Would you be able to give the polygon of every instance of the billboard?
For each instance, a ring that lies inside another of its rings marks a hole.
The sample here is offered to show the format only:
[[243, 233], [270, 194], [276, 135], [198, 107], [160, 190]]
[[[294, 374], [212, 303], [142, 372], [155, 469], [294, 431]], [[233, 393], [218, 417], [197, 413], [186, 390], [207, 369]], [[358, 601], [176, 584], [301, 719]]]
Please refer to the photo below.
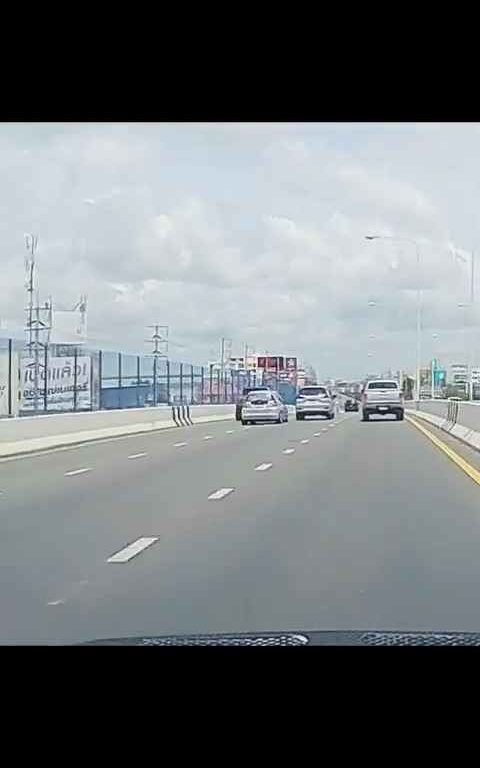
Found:
[[438, 368], [434, 370], [434, 382], [435, 386], [442, 387], [446, 386], [446, 373], [447, 373], [445, 369]]
[[287, 357], [285, 366], [288, 371], [292, 372], [297, 370], [297, 358], [295, 357]]
[[[68, 411], [73, 409], [74, 399], [74, 389], [76, 385], [76, 406], [78, 410], [91, 409], [91, 360], [89, 356], [77, 356], [76, 372], [74, 368], [74, 356], [52, 357], [48, 359], [47, 376], [47, 410]], [[34, 410], [35, 396], [34, 384], [35, 376], [35, 361], [32, 356], [21, 360], [21, 411]], [[39, 366], [39, 375], [38, 398], [41, 401], [39, 405], [43, 407], [45, 388], [45, 365], [40, 357]]]
[[284, 370], [284, 356], [261, 356], [257, 358], [257, 367], [272, 372]]

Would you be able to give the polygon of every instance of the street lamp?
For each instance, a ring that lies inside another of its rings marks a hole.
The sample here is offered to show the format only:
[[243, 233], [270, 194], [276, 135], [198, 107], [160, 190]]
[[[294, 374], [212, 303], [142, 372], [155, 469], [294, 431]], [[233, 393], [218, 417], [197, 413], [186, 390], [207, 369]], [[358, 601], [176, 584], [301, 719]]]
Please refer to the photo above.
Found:
[[467, 312], [471, 305], [469, 302], [458, 302], [457, 307], [464, 310], [464, 340], [465, 354], [467, 366], [467, 375], [468, 397], [470, 402], [473, 398], [472, 376], [471, 369], [472, 368], [471, 361], [471, 351], [469, 343], [468, 345], [467, 328]]
[[438, 333], [433, 333], [432, 335], [433, 347], [433, 351], [431, 367], [431, 400], [435, 399], [435, 346], [435, 342], [439, 337]]
[[[471, 346], [473, 345], [468, 344], [467, 313], [469, 309], [473, 318], [473, 309], [475, 296], [474, 285], [475, 263], [475, 255], [472, 250], [470, 261], [470, 291], [469, 302], [460, 302], [457, 307], [464, 308], [464, 334], [466, 350], [466, 355], [468, 359], [468, 397], [471, 402], [473, 399], [473, 377], [471, 371], [473, 360], [473, 356]], [[455, 251], [455, 257], [458, 261], [459, 257], [465, 264], [467, 260], [459, 253]]]
[[[416, 399], [420, 400], [420, 375], [421, 353], [421, 291], [419, 287], [417, 288], [416, 330]], [[389, 240], [409, 243], [415, 246], [417, 266], [417, 272], [420, 264], [420, 253], [417, 241], [409, 238], [391, 236], [371, 235], [364, 238], [368, 240]]]

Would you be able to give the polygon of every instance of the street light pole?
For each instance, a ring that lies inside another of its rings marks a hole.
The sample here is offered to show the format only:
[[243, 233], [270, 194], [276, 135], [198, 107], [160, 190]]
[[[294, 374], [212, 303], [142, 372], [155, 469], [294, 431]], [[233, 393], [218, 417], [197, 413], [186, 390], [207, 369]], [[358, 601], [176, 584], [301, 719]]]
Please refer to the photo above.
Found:
[[[473, 357], [472, 342], [468, 343], [468, 335], [467, 310], [470, 310], [469, 315], [471, 321], [473, 317], [473, 310], [475, 298], [475, 290], [474, 286], [475, 272], [475, 255], [472, 250], [470, 262], [470, 290], [469, 303], [461, 303], [457, 306], [465, 308], [464, 317], [464, 334], [466, 347], [468, 347], [466, 351], [468, 370], [467, 374], [468, 388], [468, 397], [469, 401], [473, 401], [473, 378], [471, 369], [473, 362]], [[460, 257], [463, 262], [467, 260], [459, 253], [455, 253], [456, 258]]]
[[[417, 288], [416, 325], [416, 399], [420, 400], [420, 376], [421, 354], [421, 326], [422, 304], [422, 293], [419, 284]], [[371, 235], [364, 238], [368, 240], [390, 240], [400, 242], [406, 242], [414, 245], [416, 252], [417, 276], [419, 272], [420, 262], [420, 251], [417, 241], [409, 238], [390, 236]]]
[[472, 387], [472, 375], [471, 370], [472, 366], [471, 361], [472, 356], [471, 353], [471, 346], [468, 342], [468, 333], [467, 312], [471, 305], [465, 302], [460, 302], [457, 306], [465, 311], [463, 313], [464, 340], [465, 356], [466, 360], [465, 360], [467, 369], [466, 384], [466, 393], [470, 402], [473, 398]]
[[[431, 366], [431, 400], [435, 399], [435, 362], [436, 358], [435, 351], [435, 345], [433, 345], [433, 352]], [[438, 338], [438, 334], [434, 333], [432, 336], [432, 340], [434, 341]]]
[[[420, 390], [421, 384], [420, 377], [421, 355], [421, 314], [422, 294], [418, 283], [417, 286], [417, 297], [416, 320], [416, 387], [417, 399], [420, 400]], [[418, 244], [415, 240], [415, 242], [417, 265], [417, 280], [418, 278], [420, 263], [420, 254]]]

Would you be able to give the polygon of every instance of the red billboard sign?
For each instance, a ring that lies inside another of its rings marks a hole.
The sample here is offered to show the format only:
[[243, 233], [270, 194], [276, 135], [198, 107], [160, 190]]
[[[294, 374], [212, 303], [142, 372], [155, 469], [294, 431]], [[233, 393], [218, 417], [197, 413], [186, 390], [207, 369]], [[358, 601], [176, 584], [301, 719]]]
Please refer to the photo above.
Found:
[[286, 360], [286, 366], [285, 366], [288, 371], [296, 371], [297, 369], [297, 358], [295, 357], [287, 357]]
[[[271, 372], [278, 372], [287, 369], [291, 370], [296, 369], [296, 358], [286, 358], [283, 356], [262, 356], [257, 358], [257, 367], [265, 370]], [[294, 361], [294, 367], [289, 369], [288, 364], [284, 365], [286, 360]]]

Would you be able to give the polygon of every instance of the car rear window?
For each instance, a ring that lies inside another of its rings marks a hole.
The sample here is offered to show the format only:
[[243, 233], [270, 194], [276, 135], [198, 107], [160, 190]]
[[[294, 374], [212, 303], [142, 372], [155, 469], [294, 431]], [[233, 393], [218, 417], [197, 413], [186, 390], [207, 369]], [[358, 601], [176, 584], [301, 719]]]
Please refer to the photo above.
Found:
[[243, 392], [244, 397], [250, 393], [257, 392], [263, 392], [269, 391], [267, 387], [252, 387], [250, 388], [245, 388], [244, 387]]
[[376, 381], [374, 382], [370, 382], [367, 387], [369, 390], [374, 389], [398, 389], [398, 385], [396, 382], [388, 381]]
[[269, 402], [275, 402], [273, 397], [267, 392], [258, 392], [256, 393], [251, 393], [247, 396], [246, 401], [248, 403], [262, 404], [266, 404]]
[[323, 387], [310, 387], [308, 388], [303, 388], [299, 390], [299, 395], [304, 396], [316, 396], [320, 395], [323, 396], [327, 396], [327, 390]]

